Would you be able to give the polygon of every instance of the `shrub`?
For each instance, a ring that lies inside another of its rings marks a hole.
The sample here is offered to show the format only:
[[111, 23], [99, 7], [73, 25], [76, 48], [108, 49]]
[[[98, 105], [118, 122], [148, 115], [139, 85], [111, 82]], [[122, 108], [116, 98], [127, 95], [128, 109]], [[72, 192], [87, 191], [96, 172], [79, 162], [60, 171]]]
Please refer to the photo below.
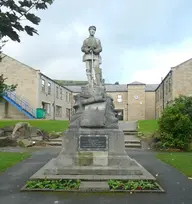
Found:
[[175, 99], [175, 100], [172, 105], [165, 108], [162, 114], [162, 115], [158, 121], [159, 127], [160, 136], [160, 140], [162, 143], [163, 147], [168, 148], [176, 148], [185, 150], [188, 149], [192, 136], [192, 97], [180, 96], [179, 98]]

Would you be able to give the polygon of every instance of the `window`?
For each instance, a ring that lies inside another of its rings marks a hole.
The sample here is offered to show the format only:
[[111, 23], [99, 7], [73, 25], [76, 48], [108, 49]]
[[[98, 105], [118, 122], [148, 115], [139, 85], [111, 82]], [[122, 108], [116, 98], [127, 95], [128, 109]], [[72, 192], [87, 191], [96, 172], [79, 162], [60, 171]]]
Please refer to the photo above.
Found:
[[168, 93], [168, 89], [169, 83], [168, 85], [168, 80], [166, 80], [166, 96]]
[[59, 98], [59, 89], [60, 88], [56, 87], [56, 98]]
[[62, 107], [60, 106], [56, 106], [56, 115], [57, 117], [61, 117], [62, 115]]
[[42, 91], [45, 92], [45, 80], [43, 78], [41, 82], [42, 86]]
[[51, 84], [52, 83], [48, 82], [48, 95], [51, 95]]
[[160, 99], [164, 98], [163, 97], [163, 87], [161, 85], [160, 90]]
[[51, 111], [51, 105], [49, 104], [50, 103], [42, 102], [42, 108], [45, 109], [47, 114], [50, 115]]
[[159, 90], [157, 90], [156, 93], [156, 102], [160, 101], [159, 100]]
[[69, 93], [69, 102], [71, 102], [71, 99], [72, 95], [73, 94]]
[[68, 108], [66, 108], [66, 116], [69, 120], [70, 118], [70, 109]]
[[60, 99], [62, 99], [62, 88], [60, 88]]
[[68, 92], [66, 92], [66, 102], [68, 102]]
[[171, 82], [171, 75], [169, 78], [169, 92], [171, 92], [172, 83]]
[[118, 95], [117, 98], [117, 102], [122, 102], [122, 95]]

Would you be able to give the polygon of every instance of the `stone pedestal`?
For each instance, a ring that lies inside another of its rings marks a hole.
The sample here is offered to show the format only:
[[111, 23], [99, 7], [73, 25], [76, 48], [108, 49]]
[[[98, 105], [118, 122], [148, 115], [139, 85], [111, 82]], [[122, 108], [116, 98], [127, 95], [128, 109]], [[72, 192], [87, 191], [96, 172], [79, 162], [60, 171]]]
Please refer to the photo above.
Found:
[[37, 178], [66, 178], [71, 179], [76, 178], [80, 178], [84, 180], [88, 179], [89, 181], [91, 175], [91, 180], [102, 180], [111, 178], [122, 179], [154, 179], [154, 177], [150, 174], [139, 164], [134, 160], [129, 157], [125, 151], [124, 144], [124, 135], [122, 130], [116, 129], [96, 129], [81, 128], [77, 129], [71, 129], [67, 130], [63, 139], [63, 144], [62, 149], [60, 153], [57, 158], [53, 159], [34, 175], [33, 174], [32, 179]]
[[[109, 175], [116, 174], [120, 175], [125, 174], [134, 174], [136, 171], [136, 174], [142, 174], [136, 164], [126, 153], [124, 148], [124, 133], [120, 130], [106, 129], [108, 130], [100, 129], [81, 129], [77, 130], [73, 129], [66, 132], [64, 139], [62, 150], [59, 155], [54, 161], [54, 167], [50, 169], [45, 169], [45, 174], [70, 174], [68, 175], [77, 174], [89, 174], [87, 175], [96, 174], [104, 175], [111, 174]], [[130, 170], [129, 167], [133, 167]]]
[[63, 138], [62, 149], [58, 157], [53, 159], [49, 162], [34, 175], [30, 178], [35, 179], [44, 178], [46, 177], [52, 179], [79, 179], [95, 181], [96, 180], [121, 179], [156, 179], [148, 172], [139, 164], [134, 160], [129, 157], [125, 151], [124, 135], [122, 130], [119, 129], [118, 120], [115, 116], [113, 100], [112, 98], [106, 95], [104, 88], [95, 88], [96, 91], [92, 96], [87, 86], [85, 87], [80, 94], [75, 97], [75, 114], [70, 121], [70, 125]]

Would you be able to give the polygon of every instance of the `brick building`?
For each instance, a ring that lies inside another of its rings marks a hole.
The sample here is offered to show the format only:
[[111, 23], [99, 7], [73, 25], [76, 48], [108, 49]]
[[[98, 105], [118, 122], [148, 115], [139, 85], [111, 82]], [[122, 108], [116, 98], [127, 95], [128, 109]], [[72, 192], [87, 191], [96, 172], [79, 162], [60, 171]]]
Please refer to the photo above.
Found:
[[[69, 120], [71, 115], [73, 107], [73, 96], [81, 91], [81, 85], [61, 85], [40, 72], [40, 70], [34, 69], [6, 55], [5, 54], [0, 64], [0, 74], [4, 74], [7, 79], [6, 84], [19, 84], [15, 92], [16, 93], [9, 93], [3, 97], [4, 99], [0, 101], [0, 119], [8, 118], [19, 119], [36, 118], [36, 108], [42, 108], [46, 109], [47, 115], [46, 119]], [[113, 97], [116, 110], [120, 119], [123, 120], [148, 120], [157, 118], [161, 115], [161, 111], [176, 97], [180, 94], [187, 95], [192, 95], [192, 59], [191, 59], [175, 67], [173, 67], [160, 84], [146, 84], [139, 82], [135, 82], [127, 84], [106, 84], [106, 90], [109, 95]]]

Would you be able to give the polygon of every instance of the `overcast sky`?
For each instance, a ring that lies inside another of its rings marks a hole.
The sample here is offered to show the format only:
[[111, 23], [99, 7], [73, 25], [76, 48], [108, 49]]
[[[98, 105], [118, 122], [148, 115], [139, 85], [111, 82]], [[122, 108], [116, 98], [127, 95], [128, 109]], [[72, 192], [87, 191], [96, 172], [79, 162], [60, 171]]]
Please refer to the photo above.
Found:
[[82, 61], [82, 55], [81, 48], [83, 40], [89, 35], [88, 28], [91, 24], [97, 27], [96, 35], [101, 41], [103, 47], [102, 58], [102, 64], [103, 76], [107, 83], [113, 83], [117, 81], [124, 84], [134, 81], [138, 81], [146, 83], [159, 83], [162, 77], [166, 75], [170, 68], [192, 57], [192, 11], [191, 13], [192, 4], [192, 0], [104, 0], [98, 0], [94, 1], [88, 0], [55, 0], [54, 4], [48, 10], [37, 12], [42, 20], [40, 24], [37, 28], [39, 32], [39, 36], [30, 37], [25, 34], [21, 34], [21, 43], [9, 42], [4, 48], [5, 53], [28, 65], [41, 70], [41, 72], [54, 79], [75, 80], [86, 80], [85, 66]]

